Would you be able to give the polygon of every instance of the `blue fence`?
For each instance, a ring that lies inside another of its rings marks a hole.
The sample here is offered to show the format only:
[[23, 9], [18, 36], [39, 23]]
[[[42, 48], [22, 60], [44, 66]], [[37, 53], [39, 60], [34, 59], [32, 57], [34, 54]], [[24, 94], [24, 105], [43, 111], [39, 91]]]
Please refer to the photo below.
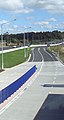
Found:
[[0, 104], [3, 102], [15, 92], [29, 79], [35, 72], [36, 70], [36, 65], [34, 66], [22, 76], [14, 82], [2, 90], [0, 92]]

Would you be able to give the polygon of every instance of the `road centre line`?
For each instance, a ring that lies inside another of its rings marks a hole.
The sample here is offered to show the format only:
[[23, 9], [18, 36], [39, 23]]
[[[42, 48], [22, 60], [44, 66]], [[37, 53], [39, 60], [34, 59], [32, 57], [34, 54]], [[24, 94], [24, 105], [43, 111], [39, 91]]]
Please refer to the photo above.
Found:
[[42, 63], [44, 60], [42, 53], [40, 52], [40, 48], [38, 48], [38, 51], [42, 58]]

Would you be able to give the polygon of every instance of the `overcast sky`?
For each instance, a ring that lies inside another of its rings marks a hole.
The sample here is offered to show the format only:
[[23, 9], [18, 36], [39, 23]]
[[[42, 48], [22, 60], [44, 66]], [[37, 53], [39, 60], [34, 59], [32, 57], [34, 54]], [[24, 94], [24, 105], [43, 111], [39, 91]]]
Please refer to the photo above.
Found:
[[[64, 0], [0, 0], [0, 26], [3, 22], [4, 23], [10, 22], [7, 24], [3, 24], [3, 33], [6, 32], [15, 33], [27, 31], [48, 31], [59, 30], [64, 31]], [[12, 21], [15, 19], [16, 17], [16, 21]]]

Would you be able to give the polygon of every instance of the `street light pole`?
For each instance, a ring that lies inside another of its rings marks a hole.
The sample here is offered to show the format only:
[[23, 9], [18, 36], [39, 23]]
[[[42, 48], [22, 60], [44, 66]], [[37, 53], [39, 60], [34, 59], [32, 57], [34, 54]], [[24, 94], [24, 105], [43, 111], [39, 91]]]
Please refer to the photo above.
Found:
[[26, 59], [26, 53], [25, 42], [25, 31], [24, 33], [24, 56]]
[[2, 59], [1, 68], [3, 71], [4, 67], [4, 62], [3, 49], [3, 25], [11, 22], [16, 21], [16, 19], [15, 19], [12, 21], [6, 22], [1, 24], [1, 37], [2, 49]]
[[4, 67], [3, 55], [3, 35], [2, 31], [3, 27], [2, 29], [3, 24], [1, 24], [1, 37], [2, 49], [2, 61], [1, 65], [2, 63], [1, 67], [2, 71]]
[[[26, 54], [26, 50], [25, 45], [26, 41], [25, 36], [25, 31], [24, 33], [24, 55], [25, 59], [27, 55]], [[27, 27], [24, 29], [28, 29], [32, 27]], [[28, 41], [28, 32], [27, 34], [27, 43]]]

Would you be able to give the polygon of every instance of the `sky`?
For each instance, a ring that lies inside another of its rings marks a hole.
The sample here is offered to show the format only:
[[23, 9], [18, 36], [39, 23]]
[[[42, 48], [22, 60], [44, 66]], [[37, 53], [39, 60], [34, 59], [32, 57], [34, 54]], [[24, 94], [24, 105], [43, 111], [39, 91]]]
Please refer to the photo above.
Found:
[[[2, 24], [2, 30], [3, 34], [7, 32], [11, 33], [15, 33], [28, 32], [26, 31], [31, 32], [33, 31], [36, 32], [53, 31], [55, 30], [64, 31], [64, 0], [0, 0], [0, 27]], [[0, 34], [1, 32], [1, 26], [0, 28]]]

